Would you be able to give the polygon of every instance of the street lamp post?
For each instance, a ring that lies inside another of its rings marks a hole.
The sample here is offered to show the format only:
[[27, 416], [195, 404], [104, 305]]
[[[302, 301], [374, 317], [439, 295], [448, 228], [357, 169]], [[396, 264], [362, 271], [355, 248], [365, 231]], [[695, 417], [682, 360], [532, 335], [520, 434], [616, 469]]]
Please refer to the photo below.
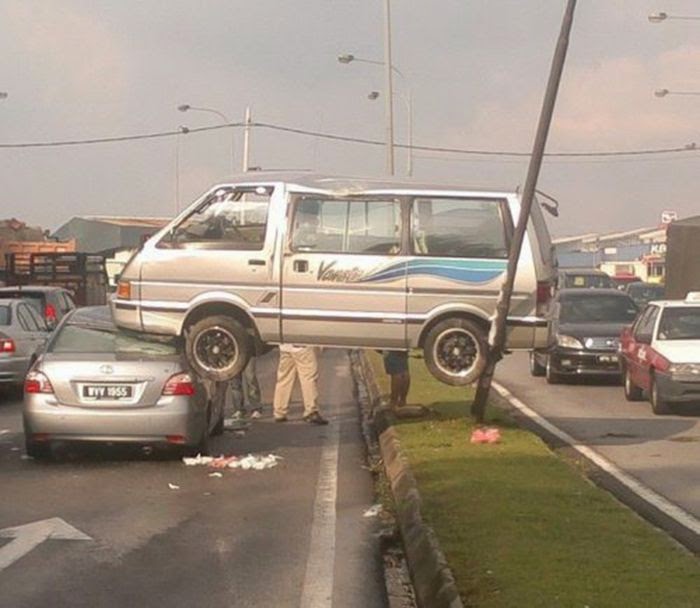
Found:
[[176, 212], [176, 216], [180, 211], [180, 135], [189, 133], [189, 128], [185, 126], [181, 125], [178, 128], [179, 131], [176, 136], [175, 161], [175, 192]]
[[[195, 106], [188, 104], [181, 104], [177, 109], [182, 112], [193, 111], [203, 112], [213, 114], [219, 117], [225, 125], [231, 124], [231, 122], [225, 114], [215, 109], [205, 107]], [[235, 132], [233, 128], [231, 128], [231, 165], [233, 170], [235, 171]]]
[[387, 158], [387, 173], [392, 176], [394, 175], [394, 136], [393, 113], [393, 84], [391, 36], [391, 11], [390, 0], [385, 0], [384, 5], [385, 20], [384, 51], [385, 88], [386, 98], [385, 102], [386, 122]]
[[[408, 141], [407, 162], [407, 176], [413, 176], [413, 135], [412, 100], [409, 93], [407, 96], [400, 93], [394, 95], [397, 96], [402, 100], [406, 107], [407, 119], [407, 137]], [[378, 99], [381, 94], [377, 91], [371, 91], [368, 95], [368, 99], [373, 101]]]

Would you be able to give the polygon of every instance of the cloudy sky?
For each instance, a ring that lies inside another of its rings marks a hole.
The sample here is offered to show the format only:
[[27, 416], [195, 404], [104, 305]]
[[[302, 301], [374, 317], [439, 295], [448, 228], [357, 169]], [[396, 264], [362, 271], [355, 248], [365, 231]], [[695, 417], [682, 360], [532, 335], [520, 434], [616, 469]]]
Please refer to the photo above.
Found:
[[[217, 116], [176, 110], [183, 103], [217, 108], [234, 121], [242, 120], [245, 105], [252, 106], [254, 120], [371, 139], [384, 138], [383, 102], [367, 100], [368, 91], [383, 89], [382, 68], [362, 63], [338, 64], [337, 54], [348, 52], [367, 59], [382, 60], [382, 1], [376, 0], [0, 0], [0, 90], [9, 94], [0, 104], [0, 143], [36, 142], [146, 133], [217, 124]], [[393, 0], [394, 63], [404, 72], [414, 100], [414, 142], [419, 145], [529, 151], [565, 0]], [[700, 96], [653, 96], [654, 88], [700, 92], [700, 21], [670, 21], [652, 26], [646, 15], [659, 10], [678, 15], [700, 15], [700, 7], [692, 0], [581, 0], [547, 151], [602, 151], [674, 147], [700, 141]], [[0, 217], [17, 217], [52, 229], [78, 214], [171, 215], [176, 207], [176, 137], [145, 141], [43, 149], [0, 149]], [[700, 151], [678, 155], [612, 159], [547, 160], [538, 186], [561, 201], [561, 217], [550, 224], [555, 235], [655, 225], [662, 209], [674, 209], [682, 216], [700, 213]], [[256, 130], [252, 139], [252, 164], [268, 168], [314, 169], [327, 173], [381, 175], [384, 168], [384, 149]], [[231, 129], [180, 136], [180, 198], [185, 204], [241, 163], [242, 133], [234, 131], [235, 157], [231, 158]], [[415, 152], [414, 176], [431, 181], [443, 179], [468, 185], [513, 188], [525, 181], [526, 161]], [[396, 140], [406, 142], [406, 114], [397, 99]], [[397, 172], [405, 171], [405, 155], [398, 153]], [[397, 80], [396, 89], [406, 92], [405, 84]]]

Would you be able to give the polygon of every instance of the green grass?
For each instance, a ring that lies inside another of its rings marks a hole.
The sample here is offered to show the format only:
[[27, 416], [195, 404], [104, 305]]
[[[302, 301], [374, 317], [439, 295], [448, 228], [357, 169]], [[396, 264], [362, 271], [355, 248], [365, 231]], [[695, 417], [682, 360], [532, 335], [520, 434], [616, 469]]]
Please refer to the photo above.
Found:
[[[421, 421], [401, 421], [397, 427], [401, 444], [410, 461], [422, 495], [424, 517], [435, 530], [454, 573], [465, 605], [491, 608], [528, 607], [700, 607], [700, 562], [664, 535], [584, 478], [575, 468], [552, 453], [540, 439], [514, 425], [503, 412], [489, 408], [489, 423], [500, 427], [503, 443], [495, 445], [473, 445], [468, 442], [473, 427], [468, 417], [470, 390], [445, 386], [432, 379], [421, 360], [411, 359], [412, 387], [408, 402], [433, 408], [435, 416]], [[386, 393], [387, 385], [380, 358], [371, 354], [381, 389]]]

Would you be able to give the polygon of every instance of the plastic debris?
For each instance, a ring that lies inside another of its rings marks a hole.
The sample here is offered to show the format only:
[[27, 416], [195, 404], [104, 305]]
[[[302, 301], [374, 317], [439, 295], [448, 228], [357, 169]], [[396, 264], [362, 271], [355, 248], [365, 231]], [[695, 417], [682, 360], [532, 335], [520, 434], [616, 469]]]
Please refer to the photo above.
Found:
[[172, 483], [168, 483], [168, 485], [169, 489], [174, 490], [179, 490], [180, 488], [180, 486]]
[[208, 475], [208, 476], [214, 478], [222, 478], [223, 476], [223, 474], [219, 472], [213, 472]]
[[10, 430], [8, 429], [0, 429], [0, 435], [9, 434], [10, 432]]
[[375, 504], [369, 508], [363, 513], [363, 517], [368, 518], [375, 517], [379, 515], [383, 510], [383, 506], [380, 504]]
[[209, 464], [210, 467], [219, 469], [223, 468], [227, 468], [232, 463], [238, 460], [238, 456], [231, 456], [227, 457], [223, 456], [219, 456], [218, 458], [214, 458]]
[[253, 419], [259, 419], [262, 417], [262, 413], [258, 410], [253, 410], [250, 416]]
[[478, 428], [473, 431], [471, 437], [470, 442], [474, 444], [490, 444], [499, 443], [501, 440], [501, 434], [499, 429], [493, 427], [491, 428]]
[[204, 456], [198, 453], [196, 457], [182, 457], [183, 463], [187, 466], [209, 465], [214, 459], [214, 458], [210, 456]]

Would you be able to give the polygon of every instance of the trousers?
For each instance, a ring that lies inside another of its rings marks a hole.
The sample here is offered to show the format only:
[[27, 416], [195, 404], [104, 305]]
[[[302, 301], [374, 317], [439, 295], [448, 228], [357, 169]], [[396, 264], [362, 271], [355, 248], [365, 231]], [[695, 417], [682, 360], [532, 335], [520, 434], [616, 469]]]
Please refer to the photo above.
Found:
[[274, 417], [278, 418], [286, 417], [293, 388], [298, 376], [300, 384], [304, 406], [304, 417], [318, 411], [318, 392], [317, 385], [319, 373], [316, 353], [313, 347], [304, 347], [292, 351], [280, 350], [280, 356], [273, 402]]

